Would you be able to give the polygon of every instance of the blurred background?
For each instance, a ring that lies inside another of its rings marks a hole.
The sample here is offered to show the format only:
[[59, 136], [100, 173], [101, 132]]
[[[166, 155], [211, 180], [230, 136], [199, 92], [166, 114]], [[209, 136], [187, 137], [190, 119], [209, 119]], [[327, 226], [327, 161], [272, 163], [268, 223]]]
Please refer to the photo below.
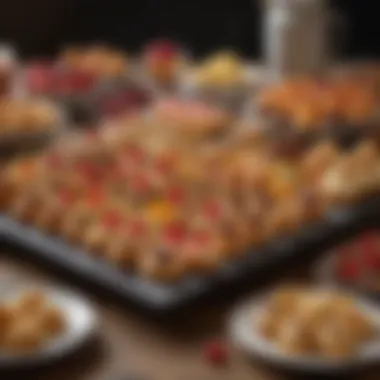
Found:
[[[14, 0], [3, 4], [0, 20], [0, 36], [5, 40], [14, 42], [24, 56], [53, 54], [66, 42], [83, 42], [104, 41], [113, 43], [130, 51], [136, 50], [149, 41], [160, 36], [178, 40], [199, 55], [223, 47], [233, 46], [243, 54], [254, 58], [260, 55], [261, 0], [226, 0], [222, 2], [215, 0], [191, 1], [161, 0], [144, 0], [123, 2], [119, 0], [100, 1], [95, 3], [89, 0]], [[337, 0], [329, 2], [346, 18], [345, 36], [341, 43], [344, 55], [353, 58], [373, 57], [379, 55], [380, 47], [377, 40], [380, 30], [377, 12], [378, 5], [376, 1]]]

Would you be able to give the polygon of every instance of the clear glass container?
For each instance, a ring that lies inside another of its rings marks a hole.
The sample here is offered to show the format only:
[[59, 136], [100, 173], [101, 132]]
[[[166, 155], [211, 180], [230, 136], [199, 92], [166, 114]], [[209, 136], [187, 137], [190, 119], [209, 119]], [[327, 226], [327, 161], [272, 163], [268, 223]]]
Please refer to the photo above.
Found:
[[327, 35], [330, 21], [327, 7], [323, 0], [268, 0], [265, 5], [265, 12], [263, 40], [264, 55], [270, 74], [270, 78], [276, 80], [280, 80], [285, 77], [297, 75], [317, 74], [325, 69], [328, 59], [329, 51], [327, 43]]

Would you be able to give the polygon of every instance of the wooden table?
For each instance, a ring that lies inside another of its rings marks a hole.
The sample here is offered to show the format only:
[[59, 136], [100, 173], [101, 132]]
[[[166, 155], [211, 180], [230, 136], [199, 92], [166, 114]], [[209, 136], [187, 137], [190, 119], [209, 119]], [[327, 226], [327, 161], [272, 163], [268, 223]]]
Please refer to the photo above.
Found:
[[[232, 347], [229, 365], [221, 368], [214, 367], [203, 358], [203, 346], [209, 339], [226, 338], [225, 324], [229, 311], [234, 304], [233, 300], [211, 301], [181, 315], [169, 317], [167, 323], [150, 318], [131, 307], [127, 307], [105, 297], [95, 296], [96, 292], [87, 291], [87, 294], [97, 307], [101, 318], [98, 337], [89, 345], [71, 357], [50, 367], [22, 375], [9, 373], [4, 376], [0, 373], [0, 380], [24, 379], [29, 380], [146, 380], [266, 380], [282, 380], [302, 378], [310, 379], [310, 376], [298, 377], [271, 369], [258, 362], [252, 361]], [[0, 278], [7, 276], [14, 276], [33, 281], [55, 283], [63, 279], [54, 277], [49, 272], [16, 258], [13, 252], [0, 255]], [[380, 367], [369, 372], [353, 375], [349, 378], [367, 380], [380, 379]], [[294, 271], [299, 273], [299, 268]]]

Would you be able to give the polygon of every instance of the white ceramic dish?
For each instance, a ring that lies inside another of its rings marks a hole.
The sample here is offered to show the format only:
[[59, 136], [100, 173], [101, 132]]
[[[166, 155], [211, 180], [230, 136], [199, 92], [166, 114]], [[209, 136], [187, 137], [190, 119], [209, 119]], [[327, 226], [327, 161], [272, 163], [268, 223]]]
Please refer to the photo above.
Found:
[[[272, 343], [263, 337], [257, 329], [258, 323], [266, 306], [270, 293], [265, 296], [245, 303], [236, 309], [230, 320], [230, 333], [233, 340], [241, 349], [250, 354], [278, 367], [297, 372], [304, 372], [322, 374], [334, 374], [343, 373], [355, 369], [374, 364], [380, 360], [380, 338], [378, 337], [363, 346], [361, 350], [357, 356], [346, 359], [338, 360], [330, 360], [316, 357], [300, 356], [292, 356], [282, 352]], [[380, 307], [369, 301], [357, 298], [356, 297], [358, 306], [372, 321], [375, 327], [380, 331]]]
[[43, 291], [64, 314], [67, 325], [65, 333], [40, 349], [32, 353], [23, 355], [12, 355], [0, 351], [0, 369], [8, 370], [13, 369], [23, 369], [48, 364], [64, 357], [72, 353], [85, 343], [94, 335], [97, 325], [97, 317], [95, 312], [91, 305], [82, 297], [75, 293], [64, 289], [45, 286], [33, 286], [25, 284], [19, 285], [18, 281], [13, 281], [9, 278], [4, 278], [4, 281], [0, 281], [0, 300], [7, 300], [15, 298], [26, 289], [34, 288]]

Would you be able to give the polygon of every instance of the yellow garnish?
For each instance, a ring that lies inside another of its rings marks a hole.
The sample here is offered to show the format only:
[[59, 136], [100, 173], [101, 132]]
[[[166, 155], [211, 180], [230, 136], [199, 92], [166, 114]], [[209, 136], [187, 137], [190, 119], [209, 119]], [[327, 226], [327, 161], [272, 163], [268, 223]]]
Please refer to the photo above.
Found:
[[175, 215], [175, 210], [173, 206], [168, 202], [164, 201], [154, 201], [147, 206], [147, 209], [148, 217], [159, 223], [164, 223], [174, 219]]

